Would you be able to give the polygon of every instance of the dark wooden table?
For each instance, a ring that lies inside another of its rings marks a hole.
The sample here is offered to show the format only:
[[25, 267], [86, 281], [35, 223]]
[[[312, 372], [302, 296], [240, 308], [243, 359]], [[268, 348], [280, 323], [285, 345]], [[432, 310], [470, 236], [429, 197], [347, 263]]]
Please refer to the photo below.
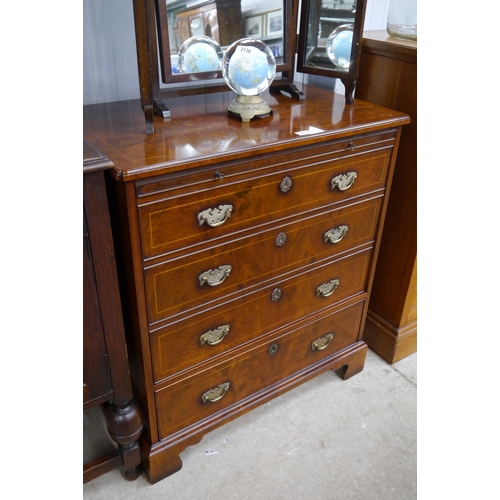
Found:
[[83, 147], [83, 191], [84, 213], [83, 266], [83, 410], [101, 404], [105, 414], [108, 431], [111, 437], [119, 446], [116, 451], [85, 464], [83, 470], [83, 481], [87, 482], [115, 468], [124, 466], [126, 479], [137, 479], [140, 454], [136, 443], [142, 431], [141, 416], [133, 400], [118, 281], [105, 182], [105, 172], [114, 164], [84, 140]]

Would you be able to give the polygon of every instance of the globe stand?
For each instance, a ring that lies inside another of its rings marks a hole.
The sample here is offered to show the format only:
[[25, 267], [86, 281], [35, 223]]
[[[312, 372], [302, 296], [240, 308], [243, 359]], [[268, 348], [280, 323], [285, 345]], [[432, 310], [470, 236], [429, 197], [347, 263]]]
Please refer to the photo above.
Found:
[[230, 112], [240, 116], [242, 121], [242, 122], [249, 123], [251, 119], [256, 116], [272, 114], [273, 110], [268, 106], [261, 94], [254, 96], [248, 96], [238, 95], [233, 101], [227, 109]]

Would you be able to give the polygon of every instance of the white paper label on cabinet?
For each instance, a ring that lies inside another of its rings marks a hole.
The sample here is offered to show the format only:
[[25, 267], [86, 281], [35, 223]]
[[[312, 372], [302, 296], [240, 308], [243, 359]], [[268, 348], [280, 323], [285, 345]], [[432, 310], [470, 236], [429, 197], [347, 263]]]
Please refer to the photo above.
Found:
[[301, 136], [306, 135], [310, 135], [318, 133], [324, 132], [324, 130], [314, 127], [310, 126], [307, 130], [299, 131], [300, 132], [295, 132], [295, 134]]

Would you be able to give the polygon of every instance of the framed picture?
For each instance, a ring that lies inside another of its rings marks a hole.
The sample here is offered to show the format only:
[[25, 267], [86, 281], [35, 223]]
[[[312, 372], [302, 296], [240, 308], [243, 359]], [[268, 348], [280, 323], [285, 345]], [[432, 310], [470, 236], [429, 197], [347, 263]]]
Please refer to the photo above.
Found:
[[283, 32], [283, 9], [277, 9], [277, 10], [266, 12], [266, 37], [274, 36], [279, 37], [277, 36], [282, 36]]
[[244, 22], [245, 36], [252, 38], [261, 38], [263, 35], [263, 15], [257, 15], [255, 16], [250, 16], [245, 18]]

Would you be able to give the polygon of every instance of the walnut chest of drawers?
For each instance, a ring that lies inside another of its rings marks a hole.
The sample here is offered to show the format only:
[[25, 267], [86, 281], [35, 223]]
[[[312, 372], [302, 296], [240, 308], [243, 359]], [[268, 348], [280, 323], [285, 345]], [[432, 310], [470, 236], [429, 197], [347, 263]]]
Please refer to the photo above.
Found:
[[144, 416], [144, 431], [140, 441], [143, 467], [152, 483], [181, 469], [180, 453], [212, 429], [330, 368], [346, 379], [363, 369], [367, 347], [361, 338], [401, 126], [409, 122], [406, 114], [358, 101], [347, 107], [342, 97], [320, 89], [304, 86], [305, 100], [297, 102], [284, 95], [265, 95], [274, 115], [242, 124], [225, 111], [235, 95], [226, 93], [171, 100], [172, 120], [155, 122], [155, 135], [146, 136], [139, 100], [84, 107], [84, 135], [115, 163], [108, 184], [116, 228], [116, 236], [133, 386]]

